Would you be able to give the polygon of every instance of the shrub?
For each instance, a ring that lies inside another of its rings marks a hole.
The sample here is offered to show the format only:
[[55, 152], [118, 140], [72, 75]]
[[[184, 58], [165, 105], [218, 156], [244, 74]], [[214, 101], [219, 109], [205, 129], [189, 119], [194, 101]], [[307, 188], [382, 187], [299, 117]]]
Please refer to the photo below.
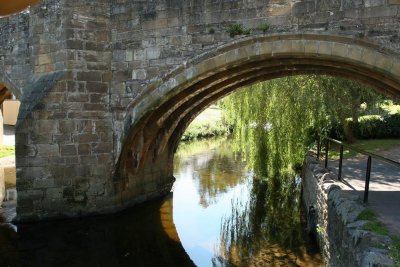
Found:
[[397, 138], [400, 138], [400, 114], [393, 114], [391, 115], [387, 115], [383, 117], [377, 116], [363, 116], [358, 123], [351, 122], [351, 124], [355, 137], [359, 139]]
[[250, 29], [246, 29], [243, 25], [239, 24], [233, 24], [228, 27], [226, 31], [229, 33], [230, 37], [233, 37], [237, 35], [246, 35], [250, 34]]

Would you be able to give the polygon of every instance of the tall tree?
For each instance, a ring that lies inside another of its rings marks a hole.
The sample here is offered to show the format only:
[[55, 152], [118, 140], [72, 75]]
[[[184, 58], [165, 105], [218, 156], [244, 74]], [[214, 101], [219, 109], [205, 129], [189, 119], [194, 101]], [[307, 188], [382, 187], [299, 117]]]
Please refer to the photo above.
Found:
[[326, 134], [334, 123], [345, 124], [346, 118], [351, 117], [357, 122], [361, 109], [360, 105], [367, 102], [367, 105], [372, 105], [382, 98], [365, 86], [347, 80], [325, 76], [292, 76], [261, 83], [245, 88], [223, 100], [221, 106], [226, 110], [227, 118], [234, 126], [234, 132], [236, 143], [236, 148], [242, 152], [249, 164], [258, 176], [263, 177], [301, 165], [305, 154], [312, 143], [315, 136]]

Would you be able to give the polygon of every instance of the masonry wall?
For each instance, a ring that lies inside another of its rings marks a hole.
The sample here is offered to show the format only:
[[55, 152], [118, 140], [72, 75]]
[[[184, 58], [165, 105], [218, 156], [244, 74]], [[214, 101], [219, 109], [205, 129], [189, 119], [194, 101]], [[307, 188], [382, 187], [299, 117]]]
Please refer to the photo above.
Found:
[[[219, 46], [234, 42], [242, 37], [286, 33], [305, 33], [328, 34], [351, 37], [377, 44], [377, 49], [398, 51], [400, 47], [398, 11], [400, 7], [400, 2], [393, 0], [357, 1], [349, 0], [333, 1], [329, 0], [315, 1], [305, 0], [301, 1], [287, 0], [282, 1], [244, 0], [186, 0], [180, 1], [172, 0], [144, 1], [120, 0], [111, 2], [112, 67], [113, 71], [110, 96], [110, 104], [113, 109], [115, 138], [114, 149], [117, 156], [121, 150], [126, 134], [133, 123], [127, 115], [126, 107], [131, 107], [139, 95], [151, 84], [155, 83], [178, 67], [203, 54], [214, 50]], [[228, 31], [234, 24], [243, 26], [249, 33], [231, 37]]]
[[113, 135], [111, 114], [109, 104], [109, 95], [111, 75], [109, 46], [110, 38], [109, 17], [109, 1], [48, 1], [44, 5], [51, 4], [51, 8], [56, 10], [47, 15], [43, 5], [37, 7], [32, 11], [33, 31], [33, 56], [35, 60], [33, 81], [26, 87], [16, 132], [17, 152], [17, 188], [19, 193], [17, 211], [20, 220], [36, 220], [51, 217], [77, 216], [113, 210], [115, 203], [113, 178], [114, 162], [112, 151]]
[[394, 266], [387, 249], [377, 248], [377, 244], [381, 247], [387, 247], [391, 241], [388, 236], [381, 236], [362, 229], [366, 221], [357, 220], [358, 215], [366, 208], [359, 197], [355, 192], [342, 190], [343, 185], [336, 181], [335, 175], [327, 169], [321, 167], [315, 157], [307, 155], [303, 169], [303, 199], [306, 209], [313, 205], [316, 209], [317, 229], [317, 239], [321, 249], [326, 265], [331, 267], [352, 266]]
[[[19, 96], [22, 103], [17, 126], [17, 188], [19, 193], [18, 212], [20, 218], [27, 220], [110, 212], [141, 201], [165, 191], [171, 180], [170, 171], [163, 168], [163, 155], [155, 161], [149, 156], [144, 168], [131, 180], [122, 179], [117, 172], [121, 153], [132, 126], [137, 124], [130, 113], [140, 100], [146, 88], [159, 86], [162, 78], [206, 53], [212, 54], [220, 46], [236, 43], [242, 37], [311, 33], [351, 37], [357, 42], [362, 40], [371, 42], [375, 50], [400, 51], [399, 14], [400, 2], [396, 0], [342, 1], [323, 0], [319, 1], [271, 0], [158, 0], [154, 1], [132, 0], [44, 0], [40, 4], [21, 14], [0, 19], [0, 81]], [[227, 31], [235, 24], [243, 26], [249, 32], [232, 37]], [[138, 149], [145, 144], [137, 143], [131, 149]], [[149, 175], [149, 169], [161, 176]], [[145, 129], [141, 132], [145, 135], [152, 129]], [[159, 95], [160, 102], [166, 96]]]

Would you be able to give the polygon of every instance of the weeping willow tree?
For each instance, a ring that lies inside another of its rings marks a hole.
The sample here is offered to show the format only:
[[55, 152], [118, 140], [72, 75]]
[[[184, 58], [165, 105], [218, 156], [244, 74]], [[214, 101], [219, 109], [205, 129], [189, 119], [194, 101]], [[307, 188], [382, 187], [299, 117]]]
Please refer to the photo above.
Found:
[[[213, 259], [213, 266], [253, 266], [258, 262], [262, 265], [272, 265], [278, 262], [282, 265], [295, 265], [302, 256], [301, 249], [300, 212], [301, 208], [299, 178], [295, 176], [294, 170], [301, 166], [305, 155], [317, 136], [327, 134], [331, 129], [332, 122], [343, 122], [348, 117], [357, 117], [360, 112], [360, 103], [372, 106], [381, 99], [376, 93], [362, 85], [346, 80], [323, 76], [294, 76], [257, 84], [244, 89], [226, 98], [221, 102], [227, 121], [234, 126], [234, 148], [241, 152], [249, 167], [254, 173], [250, 202], [244, 205], [232, 203], [232, 215], [223, 221], [221, 227], [220, 245], [216, 248], [216, 255]], [[316, 257], [315, 267], [323, 262]], [[261, 235], [261, 239], [254, 238]]]
[[362, 103], [372, 106], [384, 98], [363, 85], [348, 80], [325, 76], [293, 76], [256, 84], [223, 99], [221, 105], [226, 112], [227, 119], [234, 127], [234, 133], [236, 149], [242, 152], [250, 168], [260, 177], [265, 177], [279, 173], [289, 172], [302, 164], [305, 154], [317, 135], [323, 135], [330, 131], [333, 122], [343, 123], [347, 117], [353, 117], [356, 121], [360, 112], [360, 107]]
[[298, 76], [296, 77], [277, 79], [272, 82], [259, 83], [236, 93], [224, 99], [222, 105], [226, 112], [227, 120], [234, 125], [234, 134], [236, 149], [242, 152], [250, 168], [260, 177], [267, 177], [269, 173], [275, 173], [289, 169], [297, 164], [301, 163], [310, 142], [311, 129], [317, 129], [320, 134], [327, 130], [323, 127], [327, 122], [324, 101], [315, 79], [310, 79], [306, 76]]

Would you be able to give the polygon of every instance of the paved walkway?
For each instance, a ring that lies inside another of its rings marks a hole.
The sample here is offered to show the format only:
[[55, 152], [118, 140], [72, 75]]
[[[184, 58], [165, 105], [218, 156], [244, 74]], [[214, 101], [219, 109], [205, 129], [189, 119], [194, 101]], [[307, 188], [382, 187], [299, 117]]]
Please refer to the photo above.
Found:
[[[400, 169], [384, 162], [372, 158], [372, 165], [370, 183], [370, 188], [368, 201], [370, 206], [378, 215], [380, 220], [386, 225], [390, 232], [400, 235]], [[365, 178], [367, 162], [367, 156], [360, 156], [343, 160], [343, 170], [342, 174], [343, 182], [347, 187], [349, 191], [353, 191], [360, 195], [361, 199], [363, 199], [365, 184]], [[400, 147], [395, 147], [391, 149], [374, 153], [391, 159], [400, 162]], [[330, 161], [328, 167], [337, 173], [338, 169], [338, 161]]]

